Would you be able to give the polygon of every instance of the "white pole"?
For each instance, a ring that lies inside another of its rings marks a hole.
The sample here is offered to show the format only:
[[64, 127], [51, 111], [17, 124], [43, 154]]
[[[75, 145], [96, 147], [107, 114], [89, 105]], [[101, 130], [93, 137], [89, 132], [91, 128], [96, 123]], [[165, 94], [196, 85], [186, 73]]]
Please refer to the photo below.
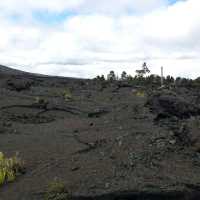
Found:
[[165, 85], [164, 84], [164, 78], [163, 67], [161, 67], [161, 86]]

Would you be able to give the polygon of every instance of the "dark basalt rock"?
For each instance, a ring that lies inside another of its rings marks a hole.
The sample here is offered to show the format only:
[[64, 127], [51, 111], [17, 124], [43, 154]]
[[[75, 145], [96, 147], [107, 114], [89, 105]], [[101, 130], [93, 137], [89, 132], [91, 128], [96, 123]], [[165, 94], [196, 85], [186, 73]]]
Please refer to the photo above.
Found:
[[21, 79], [11, 79], [7, 80], [7, 88], [11, 90], [17, 91], [19, 92], [25, 90], [29, 90], [33, 83], [33, 81], [25, 78]]
[[176, 94], [168, 90], [164, 90], [166, 91], [159, 91], [150, 96], [146, 104], [146, 106], [148, 106], [152, 112], [157, 114], [157, 120], [164, 118], [167, 118], [175, 116], [176, 117], [180, 119], [184, 119], [188, 118], [192, 116], [195, 116], [200, 114], [200, 108], [196, 105], [191, 102], [190, 102], [183, 97]]
[[97, 118], [101, 117], [101, 116], [106, 114], [109, 113], [109, 110], [102, 108], [98, 108], [100, 109], [97, 109], [88, 113], [88, 117], [91, 118]]
[[197, 189], [197, 191], [193, 191], [183, 192], [179, 191], [163, 192], [138, 192], [124, 191], [126, 192], [118, 191], [114, 192], [100, 195], [92, 196], [75, 196], [70, 199], [75, 200], [198, 200], [200, 197], [200, 193]]
[[1, 122], [0, 124], [0, 134], [3, 134], [5, 132], [5, 128]]

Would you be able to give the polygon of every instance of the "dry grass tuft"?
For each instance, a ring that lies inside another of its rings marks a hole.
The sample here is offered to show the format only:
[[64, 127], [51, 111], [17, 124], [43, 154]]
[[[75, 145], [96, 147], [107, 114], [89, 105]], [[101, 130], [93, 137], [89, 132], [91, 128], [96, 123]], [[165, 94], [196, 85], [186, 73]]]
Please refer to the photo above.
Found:
[[6, 158], [2, 152], [0, 152], [0, 186], [4, 184], [9, 182], [13, 182], [16, 178], [16, 177], [25, 172], [24, 162], [19, 158], [19, 154], [17, 152], [15, 156], [10, 158]]

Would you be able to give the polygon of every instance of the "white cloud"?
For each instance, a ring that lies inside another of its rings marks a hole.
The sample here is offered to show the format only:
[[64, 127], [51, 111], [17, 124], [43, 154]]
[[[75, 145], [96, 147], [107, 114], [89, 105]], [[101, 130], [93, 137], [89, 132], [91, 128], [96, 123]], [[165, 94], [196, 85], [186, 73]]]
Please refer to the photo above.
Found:
[[95, 13], [116, 14], [123, 14], [129, 12], [134, 12], [141, 13], [153, 10], [167, 5], [169, 1], [165, 0], [118, 0], [116, 3], [116, 0], [103, 0], [99, 1], [89, 0], [84, 0], [77, 8], [79, 11], [89, 13]]
[[55, 0], [57, 1], [51, 0], [39, 0], [41, 1], [35, 0], [5, 0], [7, 1], [2, 1], [0, 2], [0, 6], [1, 10], [3, 10], [7, 12], [20, 13], [22, 14], [22, 12], [28, 12], [36, 10], [36, 11], [41, 10], [43, 10], [55, 12], [62, 12], [65, 10], [73, 9], [80, 5], [85, 0]]
[[[124, 70], [133, 74], [136, 68], [146, 61], [150, 64], [153, 73], [159, 73], [160, 66], [164, 65], [167, 74], [197, 77], [200, 72], [198, 65], [200, 58], [200, 2], [196, 0], [192, 0], [182, 1], [173, 5], [167, 6], [167, 1], [161, 0], [119, 0], [117, 4], [115, 0], [103, 0], [99, 2], [91, 0], [72, 0], [66, 1], [62, 0], [54, 1], [9, 0], [0, 2], [0, 8], [4, 8], [6, 11], [0, 15], [0, 21], [1, 25], [0, 30], [0, 62], [23, 70], [54, 75], [93, 77], [98, 74], [105, 74], [113, 69], [118, 73]], [[36, 10], [47, 10], [55, 12], [61, 12], [64, 10], [76, 10], [77, 14], [66, 19], [64, 23], [53, 26], [43, 25], [34, 21], [31, 17], [22, 22], [15, 22], [7, 18], [8, 13], [14, 13], [14, 10], [20, 11], [23, 8], [26, 12]]]
[[54, 0], [39, 0], [41, 1], [33, 0], [5, 0], [7, 1], [2, 1], [0, 2], [0, 6], [1, 10], [7, 11], [11, 11], [17, 13], [25, 12], [29, 11], [38, 10], [44, 10], [52, 12], [62, 12], [68, 10], [72, 11], [76, 11], [80, 13], [94, 13], [98, 12], [103, 13], [112, 13], [110, 14], [117, 13], [131, 12], [133, 11], [142, 12], [152, 10], [156, 8], [160, 8], [162, 6], [166, 6], [169, 2], [166, 0], [112, 0], [103, 0], [99, 1], [89, 0]]

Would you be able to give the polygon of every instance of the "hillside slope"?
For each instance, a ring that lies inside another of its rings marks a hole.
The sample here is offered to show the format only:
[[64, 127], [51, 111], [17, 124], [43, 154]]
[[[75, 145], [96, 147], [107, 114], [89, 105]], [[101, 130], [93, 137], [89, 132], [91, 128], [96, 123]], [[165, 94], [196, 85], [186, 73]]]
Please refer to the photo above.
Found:
[[[151, 90], [151, 88], [139, 88], [134, 86], [115, 83], [53, 77], [42, 77], [22, 75], [10, 76], [10, 72], [0, 79], [0, 150], [9, 156], [19, 152], [26, 164], [26, 173], [13, 182], [0, 188], [0, 200], [42, 200], [47, 185], [56, 178], [60, 179], [64, 182], [74, 199], [102, 199], [123, 200], [127, 199], [158, 200], [191, 200], [200, 199], [200, 126], [199, 91], [195, 89], [178, 88], [171, 90]], [[1, 67], [0, 76], [5, 68]]]

